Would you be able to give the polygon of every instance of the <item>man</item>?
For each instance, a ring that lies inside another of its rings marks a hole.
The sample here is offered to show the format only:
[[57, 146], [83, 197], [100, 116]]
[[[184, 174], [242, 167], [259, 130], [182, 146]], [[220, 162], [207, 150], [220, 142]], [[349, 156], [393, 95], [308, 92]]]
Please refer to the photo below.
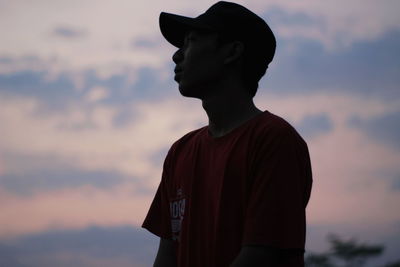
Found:
[[304, 266], [305, 222], [305, 209], [310, 196], [312, 177], [307, 145], [294, 129], [287, 122], [267, 111], [261, 111], [253, 104], [253, 98], [257, 90], [258, 82], [265, 72], [274, 55], [275, 49], [275, 38], [267, 24], [259, 17], [241, 5], [227, 2], [218, 2], [197, 18], [190, 18], [162, 12], [160, 16], [160, 26], [163, 36], [178, 49], [172, 58], [175, 63], [175, 79], [183, 96], [200, 99], [209, 119], [209, 125], [188, 133], [172, 145], [164, 162], [162, 179], [145, 221], [142, 226], [161, 238], [154, 266], [222, 267], [227, 266]]

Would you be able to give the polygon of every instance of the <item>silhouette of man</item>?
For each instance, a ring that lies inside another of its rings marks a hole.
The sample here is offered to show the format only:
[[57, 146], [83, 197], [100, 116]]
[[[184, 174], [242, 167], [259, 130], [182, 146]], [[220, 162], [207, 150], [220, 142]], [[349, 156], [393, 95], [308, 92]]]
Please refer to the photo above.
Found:
[[162, 12], [159, 19], [161, 32], [167, 41], [178, 48], [173, 57], [175, 64], [175, 79], [183, 96], [200, 99], [209, 119], [208, 126], [189, 132], [172, 145], [165, 159], [161, 182], [144, 223], [143, 227], [161, 238], [154, 266], [216, 267], [233, 266], [304, 266], [305, 223], [305, 209], [310, 196], [312, 180], [311, 169], [307, 145], [291, 125], [281, 118], [267, 111], [262, 111], [254, 105], [253, 98], [256, 93], [259, 81], [264, 74], [275, 53], [275, 37], [265, 21], [241, 5], [228, 2], [217, 2], [196, 19]]

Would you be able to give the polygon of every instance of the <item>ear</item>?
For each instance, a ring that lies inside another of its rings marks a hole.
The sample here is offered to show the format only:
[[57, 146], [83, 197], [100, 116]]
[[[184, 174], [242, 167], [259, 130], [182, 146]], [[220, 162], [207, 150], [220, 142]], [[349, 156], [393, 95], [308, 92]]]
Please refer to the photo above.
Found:
[[225, 45], [227, 46], [225, 47], [226, 51], [226, 56], [224, 60], [224, 64], [229, 64], [237, 60], [243, 55], [244, 49], [244, 45], [242, 42], [238, 41], [235, 41]]

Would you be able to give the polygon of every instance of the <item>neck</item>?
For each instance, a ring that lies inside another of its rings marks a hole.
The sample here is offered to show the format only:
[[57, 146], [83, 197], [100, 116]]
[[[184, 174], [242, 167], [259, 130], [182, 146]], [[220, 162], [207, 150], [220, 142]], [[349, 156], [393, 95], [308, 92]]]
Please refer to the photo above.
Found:
[[258, 114], [263, 113], [254, 104], [253, 99], [249, 96], [243, 96], [239, 97], [231, 96], [227, 97], [225, 93], [224, 95], [220, 97], [216, 96], [211, 99], [203, 100], [202, 103], [203, 107], [207, 114], [209, 121], [209, 130], [210, 134], [214, 137], [219, 137], [224, 135], [236, 128], [245, 122]]

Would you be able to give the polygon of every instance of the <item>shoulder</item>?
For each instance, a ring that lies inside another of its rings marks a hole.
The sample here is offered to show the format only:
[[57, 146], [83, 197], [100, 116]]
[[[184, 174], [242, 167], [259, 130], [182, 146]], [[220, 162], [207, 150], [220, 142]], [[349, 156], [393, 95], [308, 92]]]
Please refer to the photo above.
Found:
[[254, 155], [262, 156], [269, 153], [285, 153], [294, 152], [300, 155], [304, 155], [308, 154], [308, 147], [305, 141], [291, 124], [281, 117], [267, 111], [266, 110], [252, 126], [249, 145], [251, 150]]
[[201, 127], [201, 128], [191, 131], [184, 135], [173, 143], [169, 150], [167, 157], [171, 157], [172, 156], [185, 147], [189, 146], [187, 145], [192, 145], [199, 141], [203, 134], [206, 129], [206, 127]]
[[279, 138], [277, 139], [288, 138], [292, 138], [296, 139], [303, 140], [296, 130], [291, 124], [281, 117], [272, 113], [265, 111], [264, 113], [257, 122], [255, 129], [256, 134], [263, 138], [271, 139]]
[[171, 147], [172, 148], [177, 148], [188, 143], [194, 142], [201, 138], [202, 134], [204, 134], [204, 130], [206, 130], [206, 127], [201, 127], [201, 128], [191, 131], [188, 133], [184, 135], [176, 141], [175, 141]]

